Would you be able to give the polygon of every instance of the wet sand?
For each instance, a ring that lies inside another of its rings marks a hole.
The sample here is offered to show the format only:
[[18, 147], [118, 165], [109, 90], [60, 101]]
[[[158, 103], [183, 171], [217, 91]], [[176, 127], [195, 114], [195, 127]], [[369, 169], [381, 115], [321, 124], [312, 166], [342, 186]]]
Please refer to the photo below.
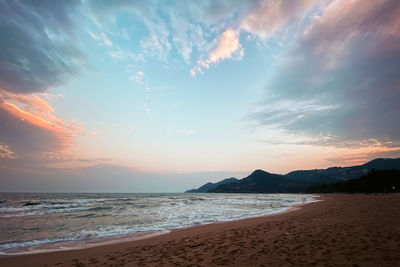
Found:
[[305, 205], [286, 213], [225, 223], [220, 223], [178, 230], [162, 235], [146, 239], [78, 250], [0, 258], [0, 266], [195, 266], [214, 266], [218, 265], [239, 266], [400, 266], [400, 194], [393, 195], [334, 195], [320, 196], [322, 201]]

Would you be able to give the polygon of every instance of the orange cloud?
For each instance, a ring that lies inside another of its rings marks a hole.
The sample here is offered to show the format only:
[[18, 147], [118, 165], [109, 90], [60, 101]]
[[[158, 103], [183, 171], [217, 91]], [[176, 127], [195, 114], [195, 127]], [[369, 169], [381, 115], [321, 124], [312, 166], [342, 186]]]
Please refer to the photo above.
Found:
[[7, 103], [12, 104], [16, 107], [21, 111], [25, 112], [26, 114], [30, 114], [59, 127], [67, 130], [74, 134], [82, 134], [90, 136], [94, 133], [86, 133], [83, 124], [76, 120], [64, 121], [60, 120], [54, 113], [53, 107], [45, 100], [41, 96], [45, 97], [47, 99], [51, 99], [60, 96], [56, 96], [49, 94], [45, 93], [35, 94], [16, 94], [2, 90], [0, 90], [0, 100], [4, 101]]
[[[43, 116], [46, 114], [50, 114], [54, 112], [54, 110], [48, 102], [47, 102], [36, 94], [16, 94], [2, 90], [0, 90], [0, 100], [6, 101], [6, 102], [14, 104], [20, 107], [25, 111], [35, 114]], [[44, 97], [49, 98], [47, 93]]]
[[[45, 135], [52, 138], [51, 142], [57, 141], [58, 145], [60, 150], [66, 149], [73, 141], [73, 136], [72, 132], [67, 129], [63, 127], [65, 124], [59, 120], [52, 122], [45, 119], [39, 116], [20, 109], [17, 105], [9, 103], [5, 101], [0, 103], [0, 109], [4, 111], [9, 114], [9, 117], [19, 120], [18, 124], [24, 124], [31, 127], [35, 128], [40, 131], [47, 134]], [[7, 124], [11, 124], [13, 122], [8, 121]]]
[[[91, 136], [96, 134], [96, 132], [90, 133], [86, 131], [83, 124], [77, 120], [63, 121], [57, 117], [52, 106], [38, 94], [16, 94], [0, 90], [0, 126], [2, 130], [0, 133], [0, 150], [1, 158], [14, 158], [27, 156], [53, 158], [65, 157], [74, 141], [74, 136], [79, 134], [84, 135]], [[49, 95], [44, 97], [49, 98]]]
[[197, 72], [202, 73], [202, 68], [209, 69], [211, 63], [216, 63], [223, 59], [232, 58], [234, 53], [238, 51], [240, 52], [240, 57], [243, 53], [239, 41], [239, 33], [231, 29], [227, 29], [227, 30], [223, 32], [219, 39], [218, 45], [209, 55], [208, 59], [198, 61], [197, 65], [190, 71], [190, 76], [195, 76]]

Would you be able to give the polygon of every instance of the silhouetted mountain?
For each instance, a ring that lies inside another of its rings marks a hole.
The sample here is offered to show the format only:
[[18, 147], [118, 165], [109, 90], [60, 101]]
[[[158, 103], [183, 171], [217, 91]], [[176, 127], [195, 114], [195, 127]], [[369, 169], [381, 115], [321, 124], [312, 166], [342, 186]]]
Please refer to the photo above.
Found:
[[355, 178], [358, 178], [369, 173], [373, 169], [377, 170], [400, 169], [400, 158], [396, 159], [385, 159], [379, 158], [371, 161], [362, 165], [353, 166], [349, 167], [331, 167], [326, 169], [306, 170], [293, 171], [285, 175], [288, 178], [293, 180], [312, 183], [325, 184], [332, 183]]
[[237, 181], [229, 183], [225, 183], [207, 191], [209, 192], [222, 193], [220, 192], [229, 193], [264, 193], [287, 192], [292, 192], [296, 189], [299, 190], [304, 187], [308, 184], [287, 179], [283, 175], [273, 174], [266, 172], [262, 170], [256, 170], [251, 174], [247, 177]]
[[360, 165], [371, 170], [373, 169], [376, 170], [385, 170], [396, 169], [400, 169], [400, 158], [394, 159], [382, 158], [378, 158], [362, 165]]
[[307, 192], [312, 193], [396, 193], [400, 193], [400, 170], [393, 170], [383, 170], [377, 171], [373, 170], [368, 174], [360, 178], [348, 180], [330, 184], [313, 186], [307, 189]]
[[238, 181], [238, 179], [233, 177], [229, 178], [228, 178], [216, 183], [212, 183], [210, 182], [202, 186], [197, 189], [191, 189], [184, 192], [186, 193], [203, 193], [207, 192], [212, 189], [218, 186], [226, 183], [230, 183]]
[[199, 188], [186, 191], [192, 193], [196, 192], [241, 193], [271, 193], [304, 192], [309, 186], [324, 184], [329, 184], [360, 177], [366, 175], [373, 170], [381, 170], [400, 169], [400, 158], [394, 159], [384, 159], [380, 158], [371, 161], [364, 164], [350, 167], [331, 167], [326, 169], [304, 170], [297, 170], [284, 175], [272, 174], [259, 169], [255, 171], [247, 177], [240, 180], [234, 178], [226, 179], [218, 183], [208, 183]]
[[[297, 181], [312, 183], [321, 183], [323, 184], [335, 182], [341, 180], [337, 178], [327, 170], [321, 170], [317, 169], [315, 170], [300, 170], [291, 172], [285, 175], [287, 178], [292, 180]], [[331, 171], [335, 172], [342, 168], [334, 167], [330, 169], [336, 169]]]

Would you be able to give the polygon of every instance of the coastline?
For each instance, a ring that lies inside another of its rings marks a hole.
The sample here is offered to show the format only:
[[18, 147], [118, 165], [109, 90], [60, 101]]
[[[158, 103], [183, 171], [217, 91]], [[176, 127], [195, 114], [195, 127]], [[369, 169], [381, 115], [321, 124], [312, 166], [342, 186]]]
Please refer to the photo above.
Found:
[[222, 265], [246, 265], [255, 266], [263, 264], [271, 265], [288, 264], [306, 265], [325, 264], [341, 265], [345, 264], [393, 266], [400, 261], [400, 231], [398, 223], [400, 219], [400, 194], [393, 195], [335, 195], [319, 196], [321, 201], [298, 205], [280, 213], [234, 221], [215, 223], [174, 230], [168, 233], [144, 239], [122, 242], [82, 249], [14, 256], [4, 256], [0, 258], [0, 265], [5, 266], [36, 266], [52, 265], [69, 266], [128, 265], [132, 266], [143, 265], [147, 266], [164, 265], [187, 265], [192, 264], [205, 266]]
[[[173, 231], [217, 223], [223, 223], [277, 214], [283, 213], [297, 208], [301, 203], [299, 200], [301, 196], [302, 201], [307, 199], [308, 203], [315, 202], [318, 195], [309, 195], [306, 197], [295, 194], [291, 194], [290, 201], [296, 203], [269, 210], [265, 210], [261, 209], [257, 212], [252, 214], [246, 211], [242, 212], [241, 216], [231, 216], [238, 213], [236, 212], [230, 213], [210, 221], [208, 220], [194, 222], [189, 219], [188, 221], [182, 220], [180, 225], [176, 225], [171, 227], [161, 227], [158, 229], [153, 229], [138, 231], [133, 231], [130, 233], [115, 235], [103, 235], [91, 229], [83, 231], [83, 238], [75, 239], [74, 236], [58, 237], [54, 243], [51, 238], [34, 240], [27, 246], [17, 246], [12, 243], [7, 250], [0, 251], [0, 258], [4, 257], [39, 254], [91, 248], [95, 247], [139, 240], [165, 234]], [[200, 199], [204, 200], [204, 194], [188, 194], [188, 199]], [[109, 217], [112, 219], [118, 221], [118, 217]], [[232, 200], [229, 197], [224, 201], [228, 202]], [[43, 200], [30, 200], [36, 203]], [[269, 196], [265, 203], [269, 203]], [[83, 217], [80, 213], [78, 217]], [[274, 194], [272, 198], [277, 197]], [[58, 198], [55, 202], [59, 201]], [[257, 204], [251, 204], [254, 206]], [[89, 214], [91, 217], [93, 214]]]

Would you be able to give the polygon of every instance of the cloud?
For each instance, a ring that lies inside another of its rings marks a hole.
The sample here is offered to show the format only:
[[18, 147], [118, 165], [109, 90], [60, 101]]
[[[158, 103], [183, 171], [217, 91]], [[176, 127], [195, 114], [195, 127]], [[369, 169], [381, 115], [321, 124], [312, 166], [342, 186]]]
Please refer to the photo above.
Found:
[[[366, 144], [368, 140], [376, 140], [381, 144], [400, 144], [400, 125], [396, 122], [400, 116], [399, 104], [400, 64], [400, 3], [396, 1], [347, 1], [337, 0], [328, 5], [321, 15], [314, 17], [309, 26], [291, 50], [279, 59], [279, 66], [274, 75], [269, 79], [265, 88], [265, 98], [247, 118], [261, 126], [274, 127], [290, 134], [300, 134], [318, 139], [322, 137], [333, 136], [326, 145], [341, 147], [343, 143]], [[315, 144], [322, 145], [321, 141]]]
[[243, 55], [243, 51], [242, 47], [239, 42], [239, 33], [231, 29], [227, 29], [227, 30], [223, 32], [219, 38], [218, 42], [218, 46], [210, 53], [207, 59], [198, 61], [197, 65], [190, 71], [191, 76], [195, 76], [197, 72], [202, 73], [202, 68], [209, 69], [211, 63], [217, 63], [223, 59], [232, 58], [236, 52], [240, 59]]
[[[2, 159], [11, 159], [14, 164], [26, 165], [30, 162], [39, 165], [44, 158], [53, 157], [59, 157], [70, 149], [75, 135], [79, 134], [88, 135], [94, 134], [85, 132], [83, 124], [75, 120], [65, 121], [59, 118], [47, 100], [60, 97], [45, 92], [52, 88], [64, 84], [86, 64], [86, 59], [78, 48], [79, 44], [76, 34], [76, 24], [82, 21], [82, 2], [78, 0], [57, 3], [50, 0], [38, 1], [1, 1], [0, 6], [2, 13], [0, 28], [0, 125], [1, 129], [0, 138]], [[99, 36], [91, 35], [106, 45], [111, 45], [111, 42], [103, 32]]]
[[[252, 5], [252, 1], [192, 1], [179, 3], [171, 2], [165, 2], [155, 5], [153, 1], [116, 2], [106, 5], [100, 4], [96, 1], [87, 1], [92, 18], [101, 29], [109, 27], [114, 30], [119, 28], [116, 27], [118, 15], [125, 14], [133, 15], [142, 23], [141, 27], [147, 31], [147, 36], [139, 42], [143, 52], [144, 56], [153, 57], [161, 61], [169, 63], [170, 55], [176, 49], [186, 64], [189, 64], [193, 53], [202, 53], [209, 52], [211, 47], [214, 43], [211, 37], [220, 34], [226, 30], [230, 24], [238, 24], [235, 20], [239, 19], [239, 14], [247, 10]], [[121, 36], [130, 37], [125, 28], [120, 33]], [[96, 39], [102, 39], [96, 35]], [[115, 52], [113, 55], [118, 56]], [[210, 43], [207, 39], [211, 39]]]
[[[24, 110], [34, 114], [41, 115], [48, 114], [54, 112], [54, 109], [50, 106], [48, 102], [47, 102], [36, 94], [16, 94], [12, 93], [2, 90], [0, 90], [0, 98], [1, 100], [5, 100], [11, 103], [20, 104], [24, 106]], [[45, 94], [44, 96], [48, 98], [49, 98], [53, 97], [49, 94]]]
[[75, 47], [76, 40], [73, 34], [74, 22], [73, 17], [79, 13], [80, 1], [68, 1], [57, 3], [53, 1], [4, 1], [0, 1], [0, 7], [2, 14], [0, 28], [0, 87], [10, 92], [21, 93], [42, 92], [51, 87], [57, 86], [63, 83], [70, 77], [76, 74], [85, 59], [81, 52]]
[[231, 58], [233, 53], [237, 51], [237, 50], [241, 48], [241, 46], [239, 42], [238, 33], [232, 29], [228, 29], [220, 37], [218, 46], [210, 53], [209, 58], [209, 63], [216, 63], [222, 59]]
[[[109, 27], [111, 29], [109, 35], [113, 34], [113, 31], [118, 30], [118, 15], [125, 14], [134, 15], [141, 23], [141, 27], [147, 31], [147, 36], [139, 42], [145, 56], [154, 57], [161, 61], [169, 63], [170, 56], [175, 50], [179, 53], [186, 64], [190, 64], [194, 54], [198, 58], [197, 63], [190, 72], [192, 76], [213, 64], [225, 59], [235, 56], [239, 58], [244, 55], [238, 39], [239, 33], [245, 31], [264, 40], [278, 34], [281, 30], [305, 17], [306, 11], [312, 6], [313, 0], [301, 0], [291, 3], [281, 0], [233, 1], [190, 1], [182, 3], [166, 2], [155, 5], [153, 1], [117, 2], [108, 5], [100, 4], [96, 1], [87, 1], [92, 19], [98, 27], [101, 33]], [[104, 45], [106, 35], [90, 33], [93, 37]], [[118, 34], [126, 38], [130, 36], [124, 27]], [[111, 55], [115, 58], [121, 57], [118, 53], [112, 52]]]
[[17, 158], [17, 156], [14, 152], [9, 149], [9, 146], [4, 144], [0, 143], [0, 159], [13, 159]]
[[154, 34], [141, 41], [141, 46], [143, 49], [145, 54], [149, 55], [150, 56], [155, 57], [162, 61], [164, 61], [168, 58], [169, 52], [171, 49], [171, 45], [166, 37], [154, 35]]
[[2, 130], [0, 134], [0, 140], [4, 143], [17, 155], [41, 156], [44, 152], [56, 152], [64, 150], [71, 144], [74, 135], [67, 129], [63, 128], [59, 121], [55, 121], [51, 122], [29, 112], [22, 110], [15, 105], [2, 101], [0, 104], [0, 122]]
[[[86, 2], [89, 12], [89, 18], [98, 26], [100, 33], [92, 37], [105, 45], [108, 40], [111, 47], [111, 42], [103, 31], [110, 28], [109, 35], [113, 35], [117, 32], [126, 39], [131, 39], [125, 27], [121, 30], [117, 25], [118, 18], [122, 15], [127, 15], [132, 16], [141, 21], [140, 27], [146, 30], [148, 35], [139, 42], [142, 49], [141, 53], [138, 56], [134, 55], [130, 55], [130, 57], [142, 57], [143, 55], [156, 58], [161, 61], [167, 62], [172, 46], [170, 42], [170, 35], [169, 28], [166, 21], [163, 16], [159, 15], [164, 13], [165, 4], [155, 4], [151, 1], [119, 1], [106, 4], [91, 0]], [[113, 51], [109, 54], [114, 58], [118, 59], [124, 56], [122, 52]]]
[[135, 74], [137, 75], [132, 75], [129, 79], [136, 82], [137, 83], [141, 85], [145, 84], [144, 83], [143, 81], [144, 73], [141, 71], [139, 71]]
[[256, 35], [262, 39], [267, 39], [279, 32], [286, 26], [294, 22], [304, 15], [306, 9], [310, 7], [313, 1], [311, 0], [287, 1], [283, 0], [259, 0], [244, 16], [240, 23], [240, 29]]
[[10, 156], [0, 158], [18, 158], [22, 160], [35, 157], [39, 159], [54, 157], [58, 157], [67, 154], [73, 143], [73, 140], [76, 135], [83, 135], [90, 136], [95, 135], [95, 132], [87, 132], [81, 122], [74, 120], [64, 121], [57, 117], [53, 108], [44, 98], [55, 98], [50, 94], [16, 94], [9, 92], [0, 90], [0, 126], [2, 130], [0, 133], [0, 138], [1, 154]]
[[214, 42], [207, 39], [216, 34], [220, 34], [230, 27], [236, 29], [237, 21], [242, 13], [246, 11], [252, 3], [249, 1], [184, 1], [186, 2], [174, 3], [165, 9], [168, 13], [170, 19], [172, 40], [177, 49], [187, 65], [191, 63], [192, 55], [198, 53], [202, 54], [210, 51]]
[[244, 51], [239, 42], [239, 38], [240, 32], [244, 31], [252, 34], [262, 40], [268, 39], [276, 35], [296, 22], [304, 18], [307, 13], [306, 11], [312, 6], [313, 0], [304, 0], [292, 2], [281, 0], [260, 0], [255, 2], [250, 2], [242, 1], [242, 5], [235, 3], [239, 8], [240, 13], [231, 24], [237, 25], [235, 27], [226, 29], [219, 38], [217, 47], [209, 53], [208, 58], [199, 60], [196, 65], [191, 69], [190, 74], [193, 78], [198, 73], [202, 73], [203, 69], [209, 69], [210, 64], [219, 62], [224, 59], [231, 58], [236, 54], [238, 60], [244, 55]]
[[174, 13], [170, 15], [171, 19], [171, 26], [174, 30], [172, 40], [176, 47], [186, 64], [189, 64], [194, 50], [197, 49], [197, 51], [205, 51], [207, 47], [207, 42], [203, 35], [203, 31], [202, 27], [198, 24], [194, 24], [189, 22], [180, 16], [179, 16]]
[[111, 47], [113, 45], [112, 41], [108, 38], [106, 34], [102, 32], [99, 32], [99, 34], [95, 34], [89, 31], [89, 35], [95, 40], [99, 42], [99, 45], [103, 45]]
[[183, 129], [172, 129], [168, 130], [168, 133], [175, 135], [191, 135], [197, 133], [193, 130], [185, 128], [181, 128]]

